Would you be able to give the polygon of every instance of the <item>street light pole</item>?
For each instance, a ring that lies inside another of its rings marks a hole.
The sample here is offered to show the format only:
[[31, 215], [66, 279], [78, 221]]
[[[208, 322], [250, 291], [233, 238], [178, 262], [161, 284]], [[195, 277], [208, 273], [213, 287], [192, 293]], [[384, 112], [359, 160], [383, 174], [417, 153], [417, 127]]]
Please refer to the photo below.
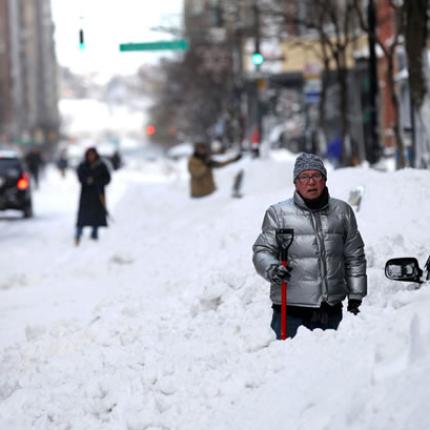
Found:
[[[256, 80], [256, 122], [255, 145], [253, 148], [253, 153], [255, 157], [259, 157], [263, 133], [263, 127], [262, 115], [261, 98], [260, 93], [261, 91], [260, 78], [257, 73], [260, 71], [261, 63], [259, 62], [255, 62], [255, 71], [257, 75]], [[261, 54], [260, 47], [260, 11], [256, 0], [253, 7], [254, 12], [255, 37], [254, 42], [254, 52]]]
[[378, 74], [377, 67], [376, 44], [376, 13], [374, 0], [369, 0], [367, 9], [368, 25], [369, 67], [369, 93], [370, 115], [370, 143], [368, 146], [368, 152], [366, 157], [370, 164], [375, 164], [380, 158], [381, 154], [381, 150], [379, 142], [378, 123], [378, 108], [377, 104], [378, 94]]

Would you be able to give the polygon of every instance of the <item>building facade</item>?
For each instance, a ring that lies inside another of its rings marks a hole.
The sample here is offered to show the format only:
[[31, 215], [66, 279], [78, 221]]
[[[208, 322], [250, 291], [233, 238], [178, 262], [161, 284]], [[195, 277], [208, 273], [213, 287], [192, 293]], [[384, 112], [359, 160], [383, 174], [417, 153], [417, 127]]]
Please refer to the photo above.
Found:
[[10, 23], [8, 19], [8, 0], [0, 0], [0, 133], [2, 134], [9, 131], [8, 129], [13, 119], [13, 109], [12, 94], [10, 90], [12, 86], [12, 72], [10, 50]]
[[0, 33], [1, 37], [0, 58], [0, 131], [2, 135], [2, 140], [13, 142], [45, 144], [52, 144], [58, 139], [59, 125], [57, 66], [54, 41], [54, 27], [51, 14], [50, 0], [0, 0]]

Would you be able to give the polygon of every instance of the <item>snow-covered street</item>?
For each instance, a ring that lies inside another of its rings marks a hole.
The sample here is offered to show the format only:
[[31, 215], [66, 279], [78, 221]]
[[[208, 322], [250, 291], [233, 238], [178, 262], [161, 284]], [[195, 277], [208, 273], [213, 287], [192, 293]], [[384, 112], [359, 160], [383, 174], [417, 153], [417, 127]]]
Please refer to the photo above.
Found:
[[[0, 430], [139, 430], [148, 429], [190, 430], [265, 429], [390, 430], [429, 430], [430, 417], [426, 409], [430, 396], [430, 284], [417, 285], [390, 281], [383, 276], [386, 259], [414, 255], [422, 267], [430, 252], [428, 218], [430, 211], [429, 171], [406, 169], [396, 172], [380, 172], [363, 167], [329, 170], [327, 184], [332, 196], [347, 200], [351, 189], [362, 185], [366, 191], [356, 218], [364, 240], [368, 266], [369, 294], [358, 317], [345, 312], [339, 331], [308, 331], [302, 327], [295, 339], [277, 342], [270, 328], [271, 311], [268, 286], [253, 269], [251, 247], [260, 230], [264, 212], [268, 206], [293, 194], [292, 172], [295, 156], [274, 154], [268, 160], [245, 160], [216, 172], [218, 191], [206, 199], [190, 200], [187, 175], [163, 164], [130, 168], [115, 173], [107, 194], [112, 220], [96, 244], [86, 233], [79, 248], [72, 244], [79, 189], [75, 175], [70, 171], [64, 181], [56, 170], [49, 170], [41, 188], [34, 193], [35, 218], [27, 221], [9, 214], [0, 214], [1, 271], [0, 284]], [[240, 168], [245, 169], [243, 199], [231, 199], [232, 180]]]

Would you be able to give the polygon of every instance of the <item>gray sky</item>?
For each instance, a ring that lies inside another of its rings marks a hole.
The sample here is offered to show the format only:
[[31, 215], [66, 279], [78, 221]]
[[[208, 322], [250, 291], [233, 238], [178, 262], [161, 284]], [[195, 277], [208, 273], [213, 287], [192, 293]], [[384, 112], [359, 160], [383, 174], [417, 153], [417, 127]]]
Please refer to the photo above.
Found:
[[[171, 26], [181, 24], [182, 0], [51, 0], [53, 17], [56, 27], [55, 34], [57, 55], [59, 63], [70, 68], [76, 72], [84, 73], [97, 72], [104, 78], [116, 73], [133, 73], [141, 63], [155, 62], [160, 56], [156, 53], [119, 53], [118, 44], [125, 42], [141, 42], [159, 40], [172, 39], [172, 36], [151, 31], [152, 27], [163, 25]], [[81, 51], [78, 45], [78, 36], [80, 26], [84, 29], [86, 49]]]

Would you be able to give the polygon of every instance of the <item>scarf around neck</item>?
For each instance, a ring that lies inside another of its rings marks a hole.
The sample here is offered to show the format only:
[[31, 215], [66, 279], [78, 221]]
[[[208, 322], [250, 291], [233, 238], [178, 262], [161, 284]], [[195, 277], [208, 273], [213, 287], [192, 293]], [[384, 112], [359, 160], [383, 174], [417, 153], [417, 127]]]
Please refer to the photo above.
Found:
[[329, 200], [329, 194], [328, 189], [329, 188], [325, 187], [322, 193], [318, 198], [314, 199], [307, 199], [300, 195], [304, 202], [307, 207], [312, 210], [319, 210], [326, 206], [328, 204]]

